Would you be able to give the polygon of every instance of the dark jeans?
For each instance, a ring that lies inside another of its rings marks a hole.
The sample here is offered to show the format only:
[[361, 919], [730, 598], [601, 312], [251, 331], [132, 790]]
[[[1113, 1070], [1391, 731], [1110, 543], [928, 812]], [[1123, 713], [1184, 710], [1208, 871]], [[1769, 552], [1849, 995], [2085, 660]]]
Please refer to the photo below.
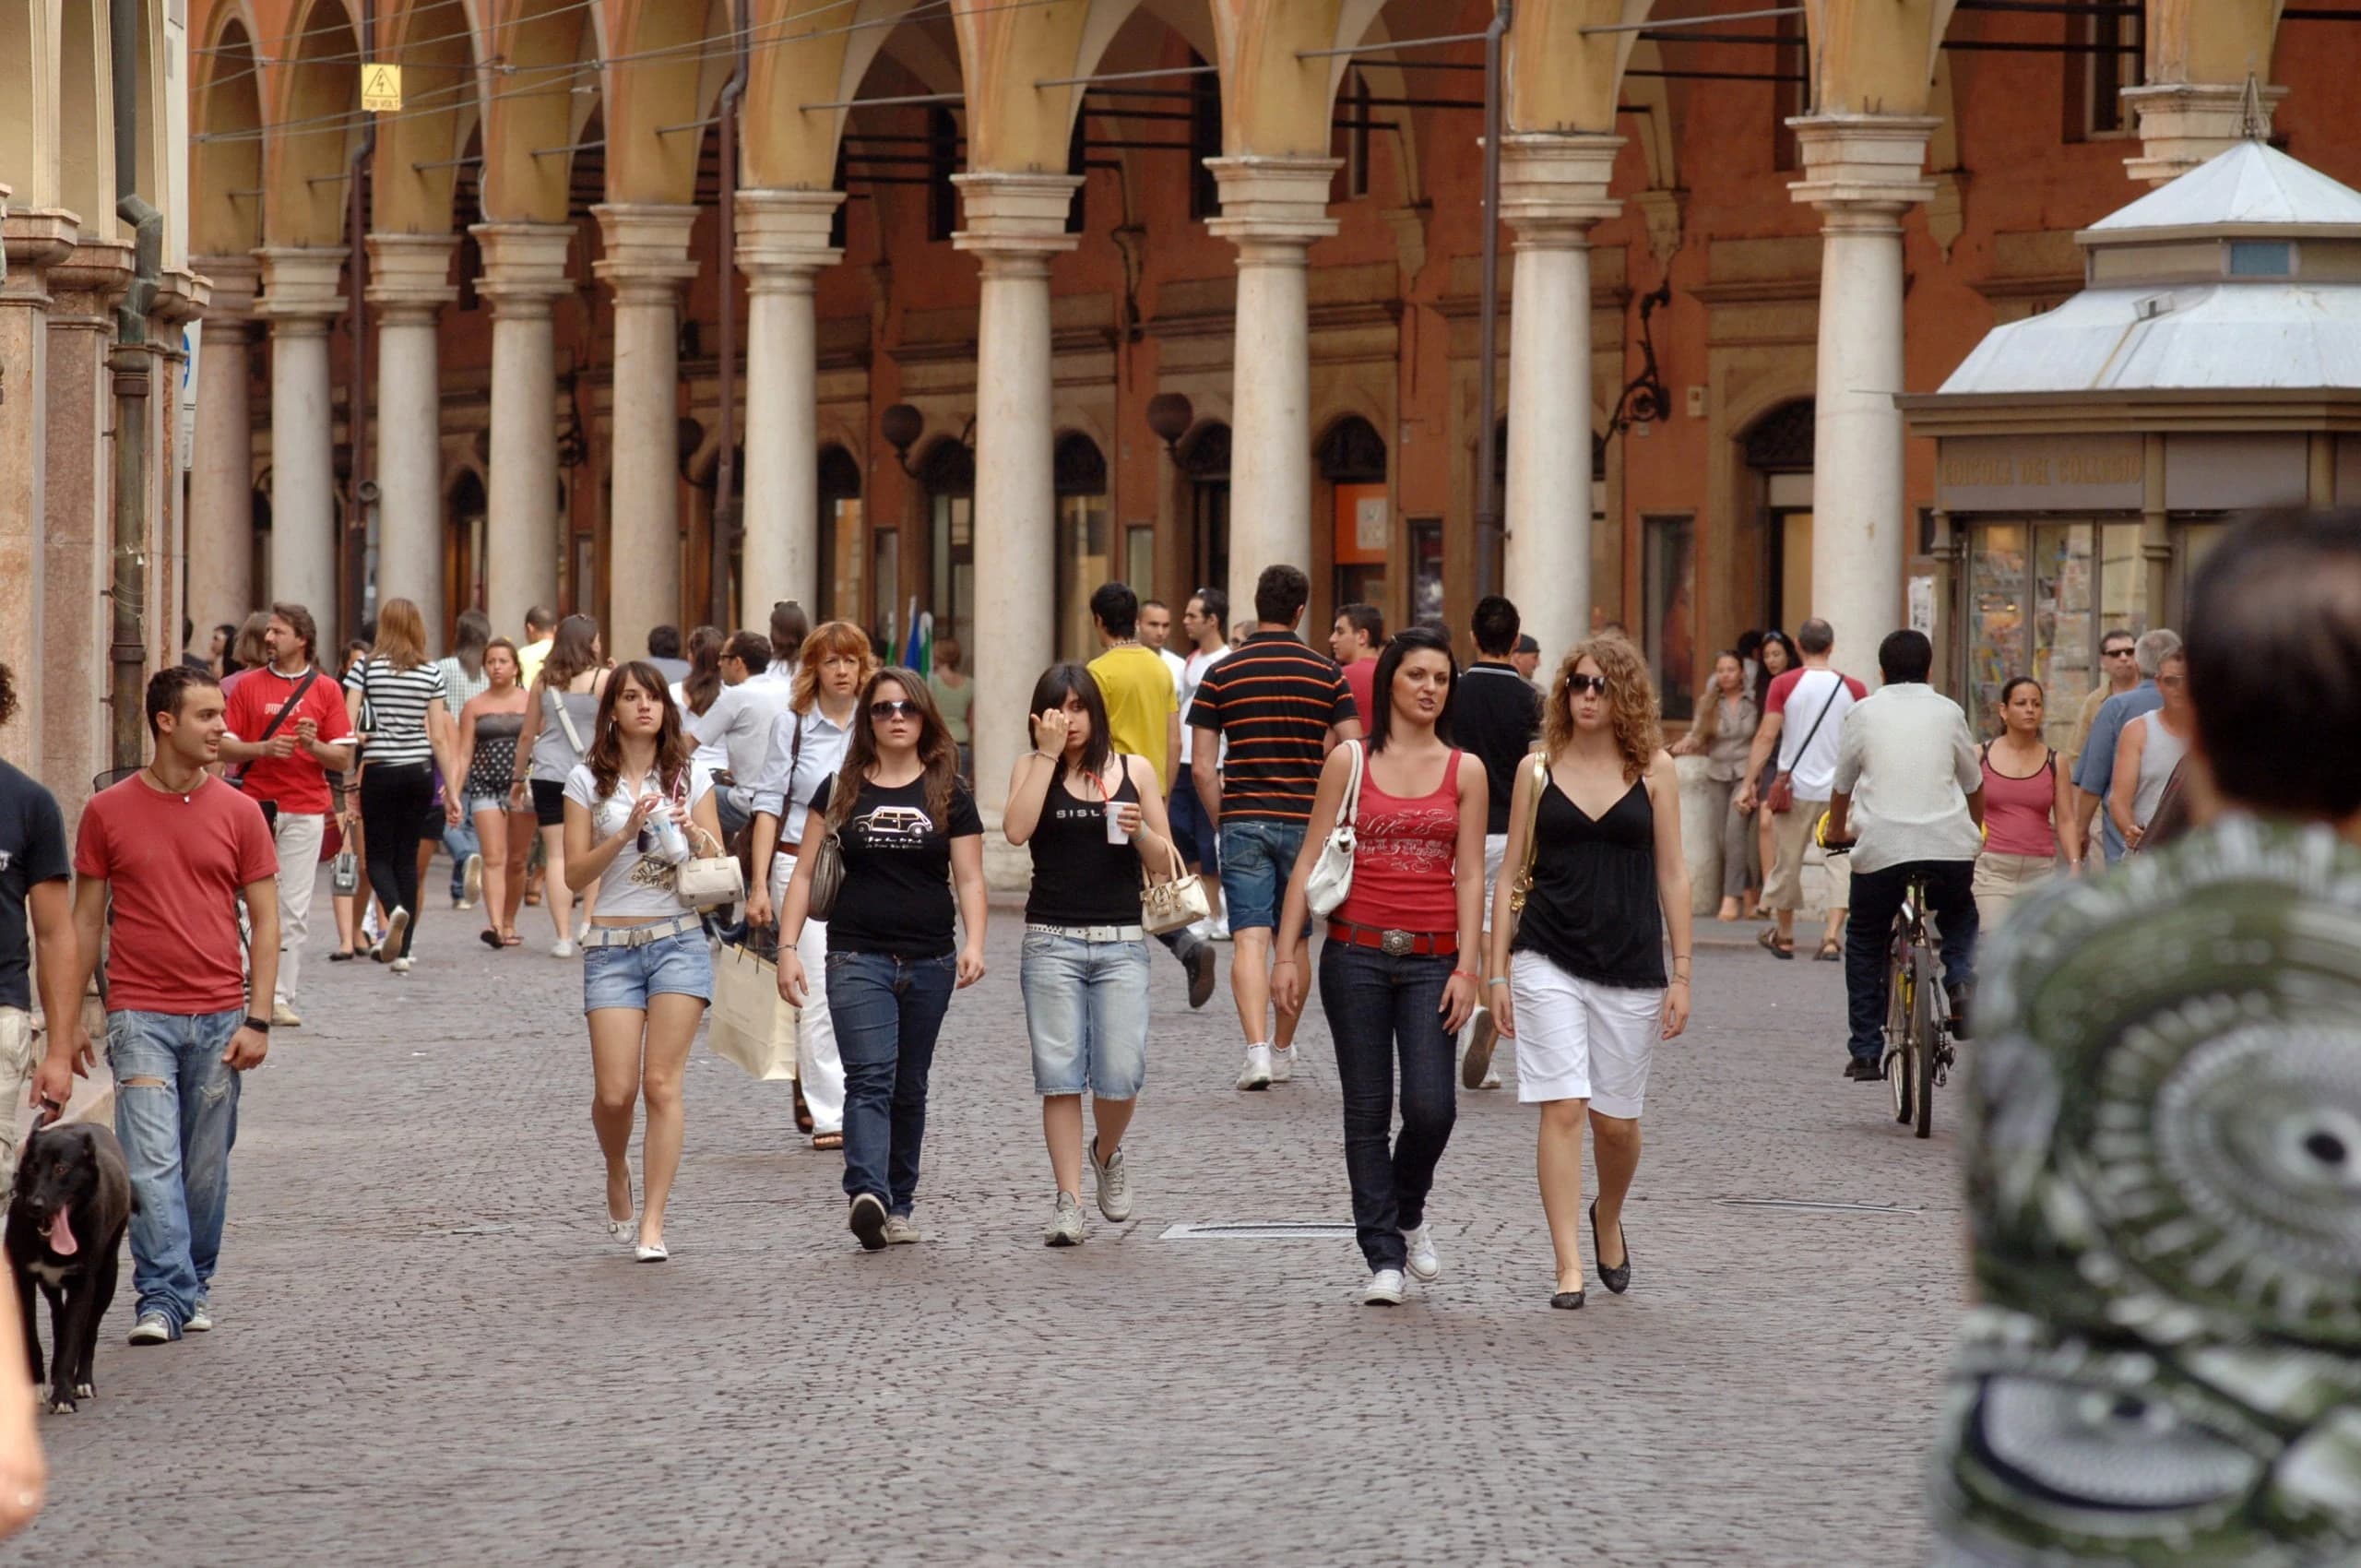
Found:
[[869, 1192], [885, 1201], [890, 1213], [907, 1216], [912, 1212], [925, 1127], [929, 1075], [938, 1035], [956, 980], [954, 957], [906, 957], [880, 954], [831, 952], [825, 960], [827, 1002], [845, 1073], [844, 1190], [848, 1198]]
[[[1318, 962], [1321, 1002], [1335, 1043], [1344, 1114], [1346, 1154], [1358, 1240], [1371, 1270], [1403, 1267], [1407, 1253], [1401, 1230], [1420, 1226], [1435, 1170], [1455, 1123], [1454, 1044], [1439, 1010], [1454, 959], [1438, 955], [1389, 956], [1381, 951], [1328, 940]], [[1397, 1051], [1401, 1066], [1401, 1130], [1389, 1150]]]
[[1957, 989], [1972, 979], [1972, 952], [1979, 932], [1979, 918], [1973, 896], [1974, 861], [1928, 861], [1901, 863], [1874, 873], [1853, 870], [1845, 948], [1845, 968], [1851, 1053], [1857, 1058], [1876, 1063], [1883, 1057], [1888, 1001], [1888, 968], [1893, 924], [1913, 874], [1924, 874], [1929, 908], [1937, 921], [1947, 984]]
[[435, 780], [431, 764], [371, 765], [363, 768], [360, 789], [360, 802], [370, 885], [389, 920], [396, 908], [409, 910], [409, 919], [397, 956], [409, 956], [421, 912], [417, 848], [421, 837], [421, 826], [433, 797]]

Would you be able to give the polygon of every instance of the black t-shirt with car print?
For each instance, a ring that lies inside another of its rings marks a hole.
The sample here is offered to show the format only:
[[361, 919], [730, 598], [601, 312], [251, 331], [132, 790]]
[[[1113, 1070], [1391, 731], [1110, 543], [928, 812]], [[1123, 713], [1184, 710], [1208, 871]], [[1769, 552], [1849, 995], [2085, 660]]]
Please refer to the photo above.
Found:
[[[894, 789], [867, 780], [840, 832], [845, 876], [828, 923], [828, 950], [925, 957], [949, 956], [955, 948], [955, 910], [950, 879], [950, 839], [982, 835], [982, 824], [971, 792], [955, 783], [946, 824], [937, 823], [927, 808], [924, 778]], [[836, 779], [825, 781], [813, 797], [806, 837], [813, 837], [827, 811]]]

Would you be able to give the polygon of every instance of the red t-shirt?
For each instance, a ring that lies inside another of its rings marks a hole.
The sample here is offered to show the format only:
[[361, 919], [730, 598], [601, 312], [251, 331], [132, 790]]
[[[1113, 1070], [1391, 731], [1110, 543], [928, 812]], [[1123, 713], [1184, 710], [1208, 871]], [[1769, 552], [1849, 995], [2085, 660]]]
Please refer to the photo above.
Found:
[[[322, 765], [301, 750], [286, 758], [261, 757], [245, 767], [242, 789], [256, 801], [272, 801], [288, 814], [325, 814], [333, 804]], [[230, 732], [241, 740], [257, 743], [269, 722], [303, 678], [301, 672], [291, 677], [267, 666], [244, 672], [225, 696], [225, 718]], [[306, 691], [298, 708], [281, 724], [279, 733], [291, 736], [301, 719], [309, 716], [316, 724], [318, 742], [332, 744], [352, 733], [341, 684], [323, 673]]]
[[189, 1016], [243, 1009], [249, 1000], [235, 905], [242, 887], [276, 877], [277, 852], [258, 805], [221, 781], [208, 777], [186, 795], [157, 789], [146, 770], [91, 797], [80, 819], [75, 858], [76, 873], [110, 882], [114, 919], [107, 968], [109, 1010], [133, 1010]]
[[1373, 726], [1375, 710], [1373, 697], [1377, 659], [1370, 657], [1341, 667], [1341, 672], [1355, 702], [1364, 734], [1368, 734]]

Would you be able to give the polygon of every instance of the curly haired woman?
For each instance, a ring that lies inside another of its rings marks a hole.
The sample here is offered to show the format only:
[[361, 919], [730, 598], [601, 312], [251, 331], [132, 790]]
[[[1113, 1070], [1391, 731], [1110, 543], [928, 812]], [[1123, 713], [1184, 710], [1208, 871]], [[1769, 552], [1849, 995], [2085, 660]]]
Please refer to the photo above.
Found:
[[[1689, 1013], [1691, 947], [1689, 881], [1681, 846], [1677, 769], [1660, 744], [1657, 701], [1641, 656], [1626, 639], [1610, 634], [1578, 643], [1560, 667], [1545, 712], [1542, 751], [1517, 770], [1504, 864], [1530, 870], [1498, 883], [1487, 985], [1501, 1037], [1515, 1037], [1520, 1100], [1541, 1103], [1536, 1169], [1558, 1267], [1552, 1307], [1579, 1308], [1585, 1302], [1580, 1253], [1582, 1146], [1585, 1117], [1596, 1139], [1600, 1191], [1589, 1212], [1599, 1277], [1616, 1294], [1629, 1289], [1631, 1261], [1620, 1216], [1641, 1154], [1640, 1121], [1654, 1043], [1680, 1034]], [[1513, 902], [1518, 883], [1527, 887], [1520, 921]], [[1665, 973], [1666, 927], [1671, 932], [1672, 973]]]

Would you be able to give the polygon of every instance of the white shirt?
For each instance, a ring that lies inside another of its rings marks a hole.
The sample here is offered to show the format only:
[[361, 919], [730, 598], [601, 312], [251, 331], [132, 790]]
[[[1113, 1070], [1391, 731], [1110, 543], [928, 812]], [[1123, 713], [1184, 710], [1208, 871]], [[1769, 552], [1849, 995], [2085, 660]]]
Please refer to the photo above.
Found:
[[1830, 781], [1837, 764], [1841, 729], [1856, 701], [1844, 675], [1833, 670], [1806, 668], [1785, 700], [1778, 748], [1778, 768], [1791, 773], [1793, 792], [1798, 800], [1825, 801], [1833, 791]]
[[1922, 682], [1887, 684], [1844, 713], [1839, 754], [1833, 778], [1833, 791], [1850, 795], [1857, 844], [1851, 854], [1855, 873], [1874, 873], [1913, 861], [1961, 861], [1977, 859], [1982, 837], [1968, 810], [1967, 796], [1982, 787], [1982, 773], [1972, 735], [1961, 707]]
[[[1192, 759], [1193, 731], [1187, 718], [1199, 686], [1210, 668], [1232, 651], [1225, 642], [1209, 652], [1192, 652], [1185, 660], [1181, 660], [1175, 678], [1176, 693], [1181, 717], [1180, 766], [1186, 766]], [[1168, 651], [1164, 656], [1169, 660], [1176, 658]], [[1226, 756], [1227, 737], [1221, 742]]]
[[[597, 914], [658, 921], [687, 912], [675, 895], [672, 864], [642, 856], [635, 839], [624, 841], [601, 875], [599, 885]], [[563, 787], [565, 798], [582, 804], [590, 811], [594, 842], [613, 836], [624, 826], [637, 797], [660, 787], [653, 773], [635, 783], [619, 777], [615, 790], [603, 799], [597, 798], [594, 773], [587, 762], [575, 766]], [[690, 809], [713, 789], [711, 776], [702, 766], [691, 761], [683, 806]], [[709, 855], [718, 851], [697, 834], [689, 835], [693, 853]]]
[[[753, 780], [749, 813], [768, 813], [781, 818], [779, 844], [800, 844], [810, 802], [823, 779], [832, 778], [840, 771], [851, 731], [830, 721], [816, 701], [808, 714], [798, 715], [790, 708], [781, 713], [773, 725], [761, 768]], [[795, 749], [798, 728], [803, 731], [800, 755]]]
[[745, 809], [753, 795], [753, 781], [761, 771], [767, 754], [772, 731], [779, 716], [789, 710], [792, 689], [790, 685], [764, 674], [733, 685], [725, 685], [704, 714], [688, 716], [687, 728], [701, 748], [717, 745], [723, 750], [725, 765], [736, 782], [730, 793], [733, 805]]

